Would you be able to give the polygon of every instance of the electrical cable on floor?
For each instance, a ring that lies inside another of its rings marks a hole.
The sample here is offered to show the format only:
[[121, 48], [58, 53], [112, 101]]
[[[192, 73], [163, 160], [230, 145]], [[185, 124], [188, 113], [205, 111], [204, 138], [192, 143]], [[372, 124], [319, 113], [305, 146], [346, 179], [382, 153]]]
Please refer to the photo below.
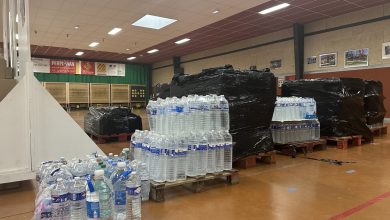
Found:
[[332, 159], [315, 158], [311, 157], [303, 156], [305, 157], [300, 157], [303, 158], [313, 160], [314, 160], [330, 163], [335, 165], [340, 166], [347, 163], [358, 163], [354, 161], [343, 161]]

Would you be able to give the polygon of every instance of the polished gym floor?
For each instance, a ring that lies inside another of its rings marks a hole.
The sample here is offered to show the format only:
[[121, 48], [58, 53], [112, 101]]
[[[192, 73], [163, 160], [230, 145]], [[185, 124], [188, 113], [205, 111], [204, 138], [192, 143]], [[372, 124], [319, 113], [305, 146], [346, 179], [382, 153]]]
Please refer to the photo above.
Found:
[[[174, 188], [165, 192], [165, 201], [160, 203], [150, 201], [142, 204], [142, 219], [147, 220], [158, 220], [167, 219], [171, 220], [210, 219], [216, 220], [243, 219], [279, 219], [284, 220], [295, 219], [299, 220], [310, 219], [390, 219], [390, 135], [377, 138], [371, 143], [343, 150], [328, 147], [326, 151], [317, 151], [308, 155], [313, 158], [322, 159], [334, 159], [356, 163], [347, 163], [340, 166], [325, 162], [304, 158], [303, 154], [295, 158], [280, 155], [276, 156], [276, 165], [258, 164], [256, 167], [240, 171], [240, 183], [236, 185], [229, 185], [221, 183], [208, 186], [203, 192], [193, 193], [184, 188]], [[31, 219], [33, 215], [35, 194], [33, 181], [22, 182], [22, 187], [12, 190], [0, 190], [0, 220], [14, 220]], [[118, 153], [129, 143], [114, 143], [100, 146], [104, 152]], [[69, 113], [78, 123], [82, 125], [83, 111], [77, 111]], [[139, 112], [144, 117], [145, 113]]]

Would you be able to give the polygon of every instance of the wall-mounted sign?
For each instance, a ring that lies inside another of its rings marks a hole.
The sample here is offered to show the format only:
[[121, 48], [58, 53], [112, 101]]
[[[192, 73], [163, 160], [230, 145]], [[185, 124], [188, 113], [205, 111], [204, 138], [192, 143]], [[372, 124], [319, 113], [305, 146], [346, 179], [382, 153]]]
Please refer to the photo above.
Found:
[[390, 59], [390, 42], [385, 42], [387, 43], [383, 43], [382, 46], [382, 59]]
[[78, 61], [72, 60], [54, 59], [50, 59], [50, 73], [55, 73], [72, 74], [76, 74], [76, 62]]
[[307, 64], [310, 64], [308, 65], [312, 64], [316, 64], [317, 62], [317, 56], [310, 56], [312, 57], [308, 57], [307, 60]]
[[81, 70], [81, 74], [84, 75], [95, 75], [95, 63], [93, 62], [86, 61], [82, 61], [80, 62]]
[[37, 72], [48, 73], [50, 72], [50, 61], [49, 59], [39, 58], [32, 58], [33, 66], [33, 72]]
[[365, 49], [349, 50], [345, 51], [344, 56], [344, 68], [353, 67], [368, 66], [368, 57], [369, 49], [367, 48], [363, 48]]
[[319, 56], [320, 58], [319, 66], [322, 67], [332, 67], [337, 66], [337, 53], [329, 53], [327, 54], [322, 54]]

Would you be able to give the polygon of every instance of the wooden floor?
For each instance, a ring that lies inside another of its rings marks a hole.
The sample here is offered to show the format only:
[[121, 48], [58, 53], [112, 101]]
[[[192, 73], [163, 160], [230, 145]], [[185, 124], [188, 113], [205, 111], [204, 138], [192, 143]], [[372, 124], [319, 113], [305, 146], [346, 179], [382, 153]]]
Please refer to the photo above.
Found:
[[[144, 220], [156, 220], [167, 219], [172, 220], [211, 219], [215, 220], [244, 219], [279, 219], [284, 220], [295, 219], [300, 220], [311, 219], [390, 219], [390, 135], [383, 138], [376, 138], [374, 143], [364, 145], [344, 150], [329, 148], [324, 151], [318, 151], [308, 155], [320, 159], [332, 159], [357, 162], [339, 166], [329, 163], [303, 158], [303, 156], [296, 158], [278, 155], [276, 164], [272, 165], [259, 164], [256, 167], [240, 171], [240, 183], [232, 186], [221, 184], [207, 187], [206, 191], [199, 193], [192, 193], [185, 189], [172, 189], [165, 192], [166, 201], [161, 203], [153, 202], [147, 202], [142, 204], [142, 215]], [[15, 220], [31, 219], [33, 214], [35, 193], [33, 181], [26, 181], [20, 189], [0, 192], [0, 219]], [[107, 144], [100, 147], [106, 152], [116, 152], [124, 144]]]

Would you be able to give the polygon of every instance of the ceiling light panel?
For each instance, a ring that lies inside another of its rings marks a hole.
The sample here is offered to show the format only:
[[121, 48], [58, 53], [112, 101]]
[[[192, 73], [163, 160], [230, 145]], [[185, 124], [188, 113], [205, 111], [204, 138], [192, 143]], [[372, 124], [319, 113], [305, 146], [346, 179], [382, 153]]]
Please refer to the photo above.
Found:
[[158, 52], [160, 50], [156, 49], [151, 49], [153, 50], [148, 50], [150, 51], [146, 52], [150, 54]]
[[179, 40], [174, 43], [176, 44], [182, 44], [190, 41], [192, 39], [186, 38]]
[[81, 51], [78, 52], [74, 55], [79, 56], [81, 56], [85, 53]]
[[113, 28], [112, 30], [107, 33], [110, 35], [115, 35], [119, 33], [122, 29], [123, 28]]
[[154, 29], [158, 30], [167, 26], [177, 21], [178, 20], [167, 18], [151, 15], [146, 15], [144, 16], [132, 24], [134, 26], [135, 26]]
[[133, 60], [137, 58], [135, 57], [131, 57], [127, 58], [127, 60]]
[[89, 44], [89, 47], [95, 47], [100, 44], [99, 43], [99, 42], [93, 42]]
[[280, 10], [289, 6], [291, 5], [287, 3], [283, 3], [278, 5], [277, 5], [267, 9], [261, 11], [258, 13], [263, 15], [267, 14], [272, 13], [272, 12]]

